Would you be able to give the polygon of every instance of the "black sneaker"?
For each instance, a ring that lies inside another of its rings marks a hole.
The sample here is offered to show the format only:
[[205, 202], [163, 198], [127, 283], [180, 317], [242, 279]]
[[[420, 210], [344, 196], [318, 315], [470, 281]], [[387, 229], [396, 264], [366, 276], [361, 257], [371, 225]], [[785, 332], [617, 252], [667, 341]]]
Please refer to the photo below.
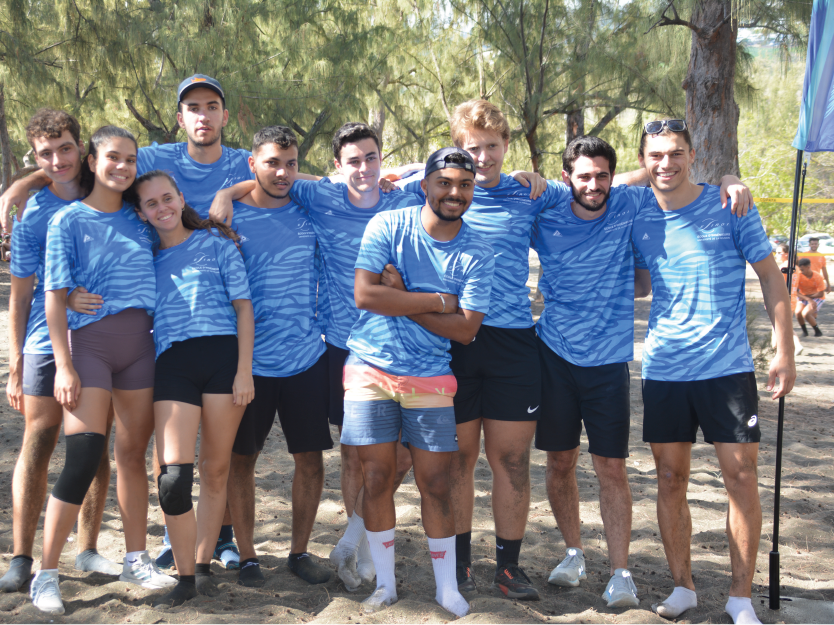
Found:
[[823, 336], [823, 334], [819, 328], [818, 326], [814, 326], [814, 336], [817, 337]]
[[513, 599], [533, 601], [538, 601], [540, 598], [537, 590], [533, 587], [530, 579], [516, 563], [497, 569], [492, 587], [498, 590], [507, 597]]
[[809, 334], [806, 326], [801, 326], [802, 331], [804, 336], [809, 336]]
[[471, 571], [471, 565], [465, 564], [457, 564], [456, 569], [456, 575], [458, 586], [458, 592], [463, 593], [472, 592], [476, 591], [476, 586]]

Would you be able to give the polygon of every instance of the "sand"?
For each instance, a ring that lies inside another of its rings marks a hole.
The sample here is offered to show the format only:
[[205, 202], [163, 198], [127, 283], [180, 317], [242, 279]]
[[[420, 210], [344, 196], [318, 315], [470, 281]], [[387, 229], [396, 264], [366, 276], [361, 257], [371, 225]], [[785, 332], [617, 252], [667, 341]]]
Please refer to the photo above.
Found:
[[[58, 618], [41, 615], [23, 593], [0, 594], [0, 622], [186, 623], [266, 622], [273, 623], [410, 623], [447, 622], [455, 619], [434, 602], [434, 582], [427, 544], [419, 519], [419, 495], [412, 476], [408, 477], [396, 497], [398, 521], [396, 568], [400, 603], [373, 616], [362, 615], [359, 604], [374, 588], [366, 584], [357, 593], [349, 593], [335, 575], [330, 582], [313, 588], [291, 574], [286, 566], [290, 534], [290, 487], [293, 465], [279, 427], [275, 426], [257, 467], [256, 547], [268, 581], [262, 590], [236, 586], [237, 573], [211, 565], [225, 591], [215, 599], [200, 597], [177, 609], [158, 610], [150, 605], [155, 592], [74, 569], [75, 544], [67, 545], [60, 565], [61, 586], [67, 612]], [[547, 501], [544, 478], [545, 454], [534, 450], [532, 457], [532, 502], [522, 559], [527, 572], [541, 593], [541, 602], [526, 603], [508, 600], [488, 590], [495, 562], [491, 505], [491, 474], [483, 457], [476, 472], [476, 514], [473, 533], [474, 574], [480, 588], [463, 623], [617, 623], [666, 622], [650, 612], [650, 605], [662, 599], [673, 589], [655, 518], [656, 475], [648, 447], [641, 442], [640, 354], [650, 303], [642, 300], [637, 306], [635, 361], [631, 364], [632, 425], [628, 471], [635, 501], [630, 566], [640, 593], [640, 607], [628, 611], [608, 609], [601, 597], [609, 571], [598, 501], [598, 487], [587, 452], [581, 455], [578, 471], [588, 580], [575, 590], [548, 586], [547, 575], [564, 555], [564, 546]], [[806, 351], [798, 358], [799, 382], [787, 405], [781, 524], [782, 595], [815, 600], [834, 601], [834, 460], [834, 311], [824, 308], [819, 319], [826, 337], [805, 340]], [[730, 581], [725, 519], [727, 500], [712, 447], [699, 442], [694, 448], [689, 496], [693, 520], [693, 568], [700, 604], [678, 622], [731, 623], [723, 609]], [[763, 390], [765, 378], [759, 374], [762, 430], [760, 486], [765, 518], [753, 600], [763, 623], [789, 622], [790, 612], [771, 612], [766, 605], [768, 562], [771, 536], [777, 408]], [[0, 568], [5, 571], [12, 556], [11, 478], [23, 431], [22, 417], [10, 409], [3, 395], [0, 408]], [[329, 566], [327, 556], [345, 529], [346, 521], [339, 489], [339, 445], [325, 455], [327, 481], [310, 545], [310, 553]], [[111, 490], [99, 544], [101, 554], [121, 562], [125, 550], [115, 498], [115, 463]], [[8, 265], [0, 262], [0, 371], [7, 372]], [[155, 554], [162, 542], [162, 514], [155, 494], [151, 496], [148, 548]], [[50, 466], [50, 488], [63, 462], [63, 436]], [[761, 314], [754, 325], [762, 331], [767, 324], [760, 302], [751, 304]], [[37, 532], [35, 554], [37, 569], [43, 533]]]

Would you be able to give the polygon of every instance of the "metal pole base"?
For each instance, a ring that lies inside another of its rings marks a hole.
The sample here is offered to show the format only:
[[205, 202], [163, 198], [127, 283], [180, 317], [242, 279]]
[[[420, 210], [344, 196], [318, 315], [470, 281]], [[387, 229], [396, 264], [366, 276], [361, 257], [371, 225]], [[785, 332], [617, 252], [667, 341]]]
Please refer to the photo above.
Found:
[[780, 610], [780, 591], [779, 560], [780, 556], [778, 551], [771, 551], [769, 554], [769, 608], [772, 610]]

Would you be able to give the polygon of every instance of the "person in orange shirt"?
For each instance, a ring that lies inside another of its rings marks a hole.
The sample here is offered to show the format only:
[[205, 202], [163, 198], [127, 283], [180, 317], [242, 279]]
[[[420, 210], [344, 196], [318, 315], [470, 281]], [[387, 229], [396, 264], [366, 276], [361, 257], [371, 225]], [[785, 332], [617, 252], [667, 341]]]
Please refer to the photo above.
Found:
[[827, 261], [826, 256], [818, 251], [820, 239], [816, 238], [809, 238], [809, 252], [799, 254], [800, 258], [808, 258], [811, 262], [811, 268], [813, 271], [821, 274], [825, 282], [825, 293], [831, 292], [830, 283], [826, 265]]
[[[789, 247], [783, 244], [778, 246], [776, 253], [776, 259], [781, 271], [785, 276], [787, 282], [788, 265], [789, 261]], [[791, 305], [792, 309], [796, 309], [797, 299], [797, 280], [796, 275], [796, 271], [794, 277], [791, 282]], [[801, 343], [798, 335], [794, 331], [794, 350], [795, 356], [800, 355], [804, 349]], [[772, 348], [776, 348], [775, 329], [772, 334], [771, 344]]]
[[810, 258], [800, 258], [797, 264], [799, 271], [797, 275], [797, 301], [795, 311], [796, 316], [805, 336], [809, 336], [806, 326], [806, 321], [813, 327], [815, 336], [822, 336], [816, 320], [818, 311], [824, 302], [825, 297], [826, 283], [822, 275], [812, 270]]

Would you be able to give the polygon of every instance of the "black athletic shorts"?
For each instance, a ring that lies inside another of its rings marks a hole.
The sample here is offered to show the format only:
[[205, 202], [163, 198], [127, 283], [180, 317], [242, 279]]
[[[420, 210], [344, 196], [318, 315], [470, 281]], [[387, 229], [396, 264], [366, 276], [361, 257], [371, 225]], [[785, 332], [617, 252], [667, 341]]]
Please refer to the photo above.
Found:
[[172, 343], [171, 347], [161, 354], [156, 360], [153, 397], [154, 401], [178, 401], [202, 407], [202, 394], [231, 394], [238, 367], [238, 339], [234, 334], [197, 337]]
[[344, 366], [346, 360], [350, 353], [349, 350], [343, 349], [326, 342], [328, 361], [329, 395], [329, 420], [330, 424], [341, 427], [343, 423], [344, 415], [344, 388], [343, 384]]
[[328, 422], [329, 399], [328, 374], [328, 354], [324, 353], [315, 364], [300, 373], [286, 377], [276, 377], [254, 376], [255, 398], [247, 407], [242, 418], [234, 443], [233, 452], [240, 455], [251, 455], [262, 451], [267, 437], [272, 427], [277, 412], [287, 443], [288, 450], [291, 454], [332, 449], [333, 445]]
[[54, 397], [54, 379], [56, 371], [55, 359], [53, 354], [24, 354], [22, 388], [24, 395], [46, 397]]
[[700, 425], [706, 443], [759, 443], [761, 435], [758, 420], [758, 399], [755, 375], [751, 371], [705, 380], [673, 382], [644, 379], [642, 391], [644, 407], [643, 440], [650, 443], [696, 442], [696, 433]]
[[536, 333], [534, 327], [523, 329], [508, 329], [482, 325], [472, 343], [465, 345], [452, 341], [450, 351], [452, 358], [450, 365], [459, 386], [454, 401], [456, 424], [464, 423], [480, 418], [504, 421], [537, 421], [541, 412], [541, 375]]
[[539, 338], [542, 378], [542, 409], [536, 432], [535, 447], [540, 450], [556, 452], [572, 450], [579, 447], [583, 421], [589, 443], [589, 453], [606, 458], [627, 458], [630, 422], [630, 383], [628, 363], [616, 363], [587, 367], [578, 366], [562, 358]]

